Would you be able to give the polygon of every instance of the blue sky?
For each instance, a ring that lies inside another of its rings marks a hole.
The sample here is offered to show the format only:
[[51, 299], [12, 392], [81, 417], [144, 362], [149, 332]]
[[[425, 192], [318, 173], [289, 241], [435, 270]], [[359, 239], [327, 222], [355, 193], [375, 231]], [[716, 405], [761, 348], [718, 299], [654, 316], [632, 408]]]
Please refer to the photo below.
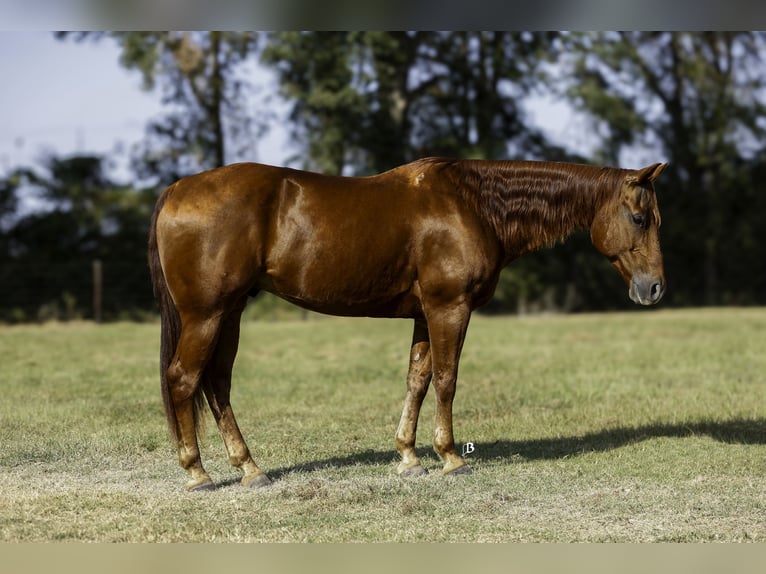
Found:
[[[56, 40], [51, 32], [7, 32], [0, 32], [0, 77], [4, 81], [0, 93], [0, 176], [20, 165], [35, 165], [47, 154], [64, 155], [78, 153], [107, 154], [117, 162], [116, 177], [123, 178], [129, 176], [121, 159], [126, 161], [131, 146], [143, 138], [146, 121], [161, 113], [160, 93], [142, 91], [140, 74], [125, 69], [119, 65], [119, 49], [113, 41], [105, 39], [97, 43]], [[274, 130], [254, 151], [252, 159], [269, 163], [281, 163], [289, 153], [285, 148], [285, 134]]]
[[0, 99], [0, 173], [16, 166], [36, 163], [46, 153], [65, 154], [87, 152], [106, 153], [112, 151], [119, 142], [129, 146], [142, 137], [146, 120], [160, 112], [159, 94], [141, 91], [139, 74], [129, 72], [118, 65], [118, 49], [111, 41], [78, 43], [56, 40], [50, 32], [1, 32], [0, 37], [0, 76], [4, 79]]

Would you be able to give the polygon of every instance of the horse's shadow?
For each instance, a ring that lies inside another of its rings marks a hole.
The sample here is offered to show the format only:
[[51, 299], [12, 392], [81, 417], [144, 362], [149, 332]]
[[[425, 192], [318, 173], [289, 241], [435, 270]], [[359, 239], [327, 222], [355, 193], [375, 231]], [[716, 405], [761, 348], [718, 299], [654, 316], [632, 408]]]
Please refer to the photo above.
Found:
[[[562, 459], [591, 452], [603, 452], [655, 438], [683, 438], [699, 436], [707, 436], [724, 443], [735, 444], [766, 444], [766, 418], [744, 419], [739, 418], [725, 421], [704, 420], [697, 422], [674, 424], [650, 424], [637, 427], [615, 427], [583, 435], [514, 441], [510, 440], [500, 440], [490, 443], [475, 442], [469, 459], [486, 461], [493, 460], [547, 460]], [[337, 456], [270, 470], [268, 474], [275, 481], [293, 472], [312, 472], [326, 468], [343, 467], [357, 465], [375, 465], [394, 464], [398, 457], [393, 450], [368, 450], [343, 456]], [[422, 457], [435, 456], [429, 447], [417, 448], [417, 454]], [[224, 486], [237, 481], [232, 480], [220, 485]]]
[[[721, 442], [735, 444], [766, 444], [766, 418], [753, 419], [734, 419], [726, 421], [705, 421], [677, 424], [652, 424], [636, 427], [615, 427], [584, 435], [515, 441], [511, 440], [500, 440], [490, 443], [475, 443], [469, 458], [481, 460], [513, 459], [538, 460], [562, 459], [590, 452], [602, 452], [659, 437], [680, 438], [699, 436], [708, 436]], [[323, 468], [373, 464], [388, 464], [396, 460], [396, 453], [389, 450], [383, 451], [367, 451], [325, 459], [273, 470], [269, 473], [274, 479], [296, 471], [313, 471]], [[419, 456], [429, 455], [431, 451], [427, 446], [417, 450]]]

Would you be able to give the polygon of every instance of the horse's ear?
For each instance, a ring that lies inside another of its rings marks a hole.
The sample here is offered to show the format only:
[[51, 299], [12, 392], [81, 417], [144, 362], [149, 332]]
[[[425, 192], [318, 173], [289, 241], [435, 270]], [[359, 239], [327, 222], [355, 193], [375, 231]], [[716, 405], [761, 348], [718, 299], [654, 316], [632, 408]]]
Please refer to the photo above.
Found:
[[654, 182], [669, 164], [665, 163], [656, 163], [641, 169], [627, 177], [627, 181], [633, 184], [640, 185], [649, 182]]
[[662, 163], [660, 164], [656, 164], [655, 168], [651, 175], [649, 177], [649, 181], [654, 182], [661, 174], [667, 167], [669, 165], [666, 163]]

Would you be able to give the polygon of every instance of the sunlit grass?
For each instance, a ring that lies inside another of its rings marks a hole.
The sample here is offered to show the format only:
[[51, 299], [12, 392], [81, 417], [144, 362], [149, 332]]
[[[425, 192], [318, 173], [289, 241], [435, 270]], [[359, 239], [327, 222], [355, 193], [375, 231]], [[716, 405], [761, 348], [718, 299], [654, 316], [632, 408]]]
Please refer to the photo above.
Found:
[[469, 460], [476, 473], [457, 479], [443, 478], [430, 447], [434, 398], [427, 397], [419, 424], [418, 447], [431, 473], [420, 479], [405, 481], [396, 478], [393, 436], [402, 406], [410, 328], [408, 321], [314, 318], [308, 321], [245, 322], [234, 378], [233, 405], [255, 459], [276, 480], [271, 488], [253, 493], [238, 486], [238, 472], [229, 467], [215, 424], [208, 423], [203, 444], [203, 460], [220, 489], [208, 494], [187, 494], [164, 425], [157, 370], [158, 326], [133, 324], [20, 326], [0, 329], [0, 365], [4, 400], [0, 401], [0, 540], [183, 541], [761, 541], [765, 539], [766, 397], [764, 393], [766, 309], [713, 309], [525, 318], [474, 318], [464, 350], [455, 408], [456, 440], [475, 445]]

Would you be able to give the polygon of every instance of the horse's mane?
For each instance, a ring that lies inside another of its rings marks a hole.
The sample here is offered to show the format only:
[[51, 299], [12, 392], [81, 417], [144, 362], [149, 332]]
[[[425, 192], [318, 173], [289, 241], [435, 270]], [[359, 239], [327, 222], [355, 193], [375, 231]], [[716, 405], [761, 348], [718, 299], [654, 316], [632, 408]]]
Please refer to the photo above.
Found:
[[614, 197], [619, 190], [628, 170], [616, 168], [553, 162], [466, 160], [430, 158], [423, 161], [443, 174], [454, 188], [496, 232], [506, 249], [528, 251], [553, 244], [567, 237], [575, 230], [589, 227], [599, 206]]

